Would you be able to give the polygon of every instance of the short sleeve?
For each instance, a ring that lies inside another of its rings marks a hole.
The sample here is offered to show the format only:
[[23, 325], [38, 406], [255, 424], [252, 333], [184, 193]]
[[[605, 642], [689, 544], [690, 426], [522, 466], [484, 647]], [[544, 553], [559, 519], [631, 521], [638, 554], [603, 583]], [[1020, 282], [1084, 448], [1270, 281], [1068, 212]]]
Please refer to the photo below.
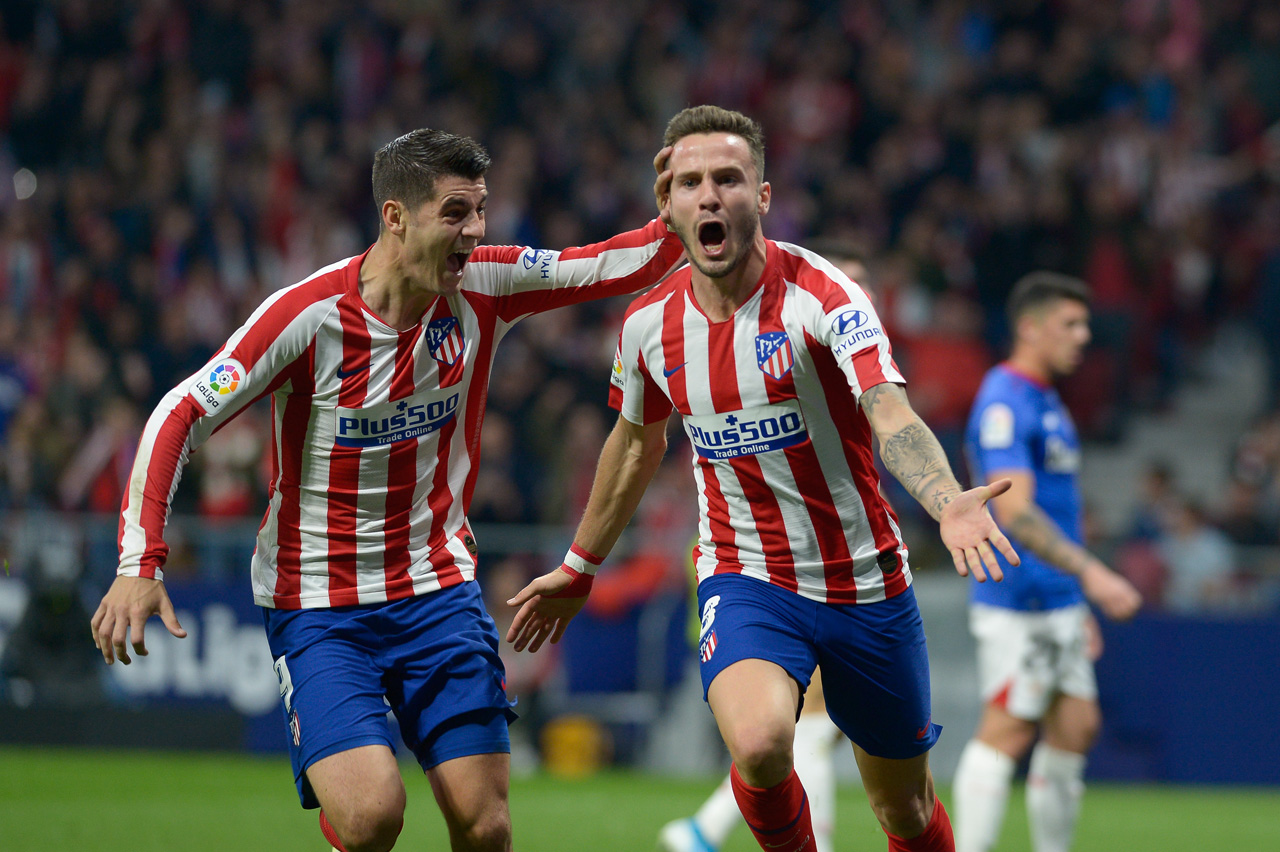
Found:
[[638, 345], [639, 331], [635, 323], [626, 322], [620, 335], [611, 373], [609, 404], [631, 423], [646, 425], [666, 419], [674, 408], [673, 404], [650, 374]]
[[826, 311], [817, 322], [815, 337], [829, 348], [839, 367], [845, 374], [856, 398], [875, 385], [887, 382], [905, 384], [905, 380], [892, 356], [892, 348], [879, 318], [866, 295], [858, 288], [849, 294], [848, 301]]

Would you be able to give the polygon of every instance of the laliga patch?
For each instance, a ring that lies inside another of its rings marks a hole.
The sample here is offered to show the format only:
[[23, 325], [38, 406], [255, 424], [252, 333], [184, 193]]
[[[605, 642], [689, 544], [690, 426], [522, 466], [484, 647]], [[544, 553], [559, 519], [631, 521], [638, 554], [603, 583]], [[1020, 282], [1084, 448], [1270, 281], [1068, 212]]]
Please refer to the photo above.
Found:
[[621, 358], [620, 343], [615, 352], [610, 378], [611, 384], [621, 390], [625, 390], [625, 384], [623, 363]]
[[427, 328], [427, 339], [429, 351], [432, 358], [443, 365], [452, 366], [462, 355], [466, 345], [458, 319], [451, 316], [431, 321]]
[[207, 414], [214, 414], [235, 398], [247, 375], [247, 371], [238, 360], [229, 358], [217, 361], [199, 374], [188, 390], [190, 394]]
[[758, 363], [760, 370], [772, 378], [781, 380], [792, 369], [794, 362], [792, 345], [785, 332], [767, 332], [756, 336], [756, 351]]
[[1002, 449], [1010, 447], [1014, 443], [1015, 418], [1012, 409], [1004, 403], [994, 403], [986, 408], [981, 415], [979, 431], [979, 444], [984, 449]]
[[701, 620], [700, 637], [706, 635], [711, 628], [715, 618], [716, 608], [721, 599], [721, 595], [714, 595], [707, 600], [702, 612]]

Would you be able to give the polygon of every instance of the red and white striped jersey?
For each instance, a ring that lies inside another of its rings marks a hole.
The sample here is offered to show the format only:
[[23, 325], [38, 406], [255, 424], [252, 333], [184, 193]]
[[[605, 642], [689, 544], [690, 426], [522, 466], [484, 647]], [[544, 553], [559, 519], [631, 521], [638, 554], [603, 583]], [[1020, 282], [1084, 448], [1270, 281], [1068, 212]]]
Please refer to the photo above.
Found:
[[147, 422], [123, 504], [119, 534], [120, 574], [160, 578], [168, 549], [162, 537], [171, 499], [187, 458], [212, 432], [262, 396], [270, 395], [274, 428], [269, 508], [261, 525], [252, 562], [253, 595], [257, 604], [286, 610], [399, 600], [474, 579], [474, 545], [465, 516], [476, 481], [482, 420], [495, 346], [517, 321], [530, 314], [583, 301], [633, 292], [658, 282], [677, 265], [684, 249], [657, 219], [644, 228], [590, 246], [559, 251], [479, 246], [468, 261], [460, 291], [434, 299], [415, 328], [398, 332], [367, 308], [358, 291], [362, 255], [331, 265], [266, 300], [203, 369], [166, 395]]
[[679, 410], [690, 442], [700, 505], [700, 538], [693, 555], [699, 581], [717, 573], [743, 573], [819, 601], [835, 603], [873, 602], [902, 593], [912, 580], [896, 516], [879, 492], [870, 425], [857, 401], [863, 391], [882, 382], [904, 383], [879, 320], [866, 294], [826, 260], [797, 246], [767, 241], [766, 268], [756, 289], [729, 321], [711, 322], [695, 301], [688, 268], [633, 302], [624, 323], [613, 371], [609, 402], [633, 423], [649, 425]]

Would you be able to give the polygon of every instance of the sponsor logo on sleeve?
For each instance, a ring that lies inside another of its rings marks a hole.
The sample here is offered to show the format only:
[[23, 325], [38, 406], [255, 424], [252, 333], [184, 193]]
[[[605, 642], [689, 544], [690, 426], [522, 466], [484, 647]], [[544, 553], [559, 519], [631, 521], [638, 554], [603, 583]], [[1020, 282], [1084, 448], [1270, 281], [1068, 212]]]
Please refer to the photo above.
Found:
[[806, 425], [797, 400], [787, 400], [776, 404], [733, 412], [689, 416], [684, 419], [685, 428], [697, 455], [712, 460], [722, 460], [769, 452], [800, 444], [808, 438]]
[[243, 365], [237, 360], [228, 358], [217, 361], [199, 375], [189, 388], [189, 393], [204, 409], [207, 414], [212, 414], [222, 409], [237, 396], [240, 389], [243, 385], [247, 372]]
[[858, 348], [865, 342], [883, 336], [880, 326], [871, 322], [873, 316], [867, 312], [849, 307], [833, 318], [831, 328], [834, 338], [832, 354], [838, 356]]
[[550, 279], [550, 266], [557, 254], [551, 250], [527, 249], [521, 255], [522, 264], [526, 270], [539, 270], [540, 279]]
[[396, 401], [362, 408], [335, 408], [335, 445], [344, 447], [363, 448], [385, 446], [401, 441], [415, 439], [437, 432], [455, 418], [460, 399], [460, 393], [437, 390]]
[[986, 408], [981, 415], [979, 427], [979, 443], [982, 448], [991, 450], [1008, 448], [1013, 445], [1015, 432], [1015, 419], [1013, 411], [1006, 403], [993, 403]]
[[792, 345], [785, 332], [767, 332], [756, 336], [756, 353], [760, 370], [772, 378], [781, 380], [792, 369], [794, 362]]

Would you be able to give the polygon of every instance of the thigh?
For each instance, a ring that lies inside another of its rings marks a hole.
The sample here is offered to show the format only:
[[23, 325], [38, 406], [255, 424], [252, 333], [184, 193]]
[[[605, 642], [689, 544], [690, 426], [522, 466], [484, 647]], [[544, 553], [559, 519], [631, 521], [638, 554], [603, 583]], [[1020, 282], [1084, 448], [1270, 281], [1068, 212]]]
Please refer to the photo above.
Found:
[[397, 762], [391, 749], [382, 745], [366, 745], [342, 751], [320, 759], [307, 768], [306, 776], [320, 806], [324, 808], [331, 822], [341, 825], [349, 824], [354, 815], [376, 812], [403, 812], [405, 805], [405, 791]]
[[1060, 652], [1059, 642], [1053, 634], [1047, 613], [1027, 612], [976, 604], [970, 610], [970, 627], [977, 643], [979, 687], [984, 702], [1015, 718], [1034, 723], [1044, 716], [1058, 688]]
[[505, 692], [505, 673], [499, 654], [497, 629], [481, 602], [478, 584], [469, 581], [426, 597], [425, 601], [411, 600], [388, 608], [382, 617], [387, 621], [386, 632], [394, 632], [399, 639], [388, 651], [387, 697], [395, 714], [405, 741], [425, 771], [445, 761], [474, 755], [510, 753], [507, 724], [516, 718]]
[[323, 610], [287, 612], [265, 611], [269, 644], [279, 682], [290, 756], [300, 800], [305, 808], [320, 806], [309, 780], [309, 768], [330, 756], [376, 745], [391, 755], [395, 746], [387, 719], [388, 706], [384, 700], [383, 672], [359, 622], [360, 614], [350, 611]]
[[711, 687], [727, 669], [747, 660], [767, 661], [790, 677], [798, 686], [798, 692], [803, 693], [815, 668], [816, 659], [812, 635], [814, 617], [811, 611], [819, 605], [796, 594], [749, 577], [727, 574], [708, 578], [699, 584], [698, 593], [701, 616], [699, 659], [704, 699], [709, 701]]
[[795, 679], [775, 663], [758, 659], [746, 659], [727, 667], [713, 681], [708, 692], [708, 702], [727, 747], [737, 760], [740, 752], [757, 744], [745, 742], [748, 738], [764, 737], [789, 743], [793, 739], [796, 714], [801, 691]]
[[510, 836], [509, 797], [509, 754], [494, 753], [460, 757], [444, 761], [425, 771], [438, 804], [447, 823], [452, 837], [462, 837], [474, 832], [475, 827], [485, 825], [498, 827], [498, 833]]
[[1044, 741], [1049, 745], [1062, 750], [1083, 754], [1088, 752], [1095, 741], [1101, 720], [1100, 711], [1096, 701], [1064, 694], [1059, 696], [1044, 719], [1043, 732]]
[[869, 604], [827, 605], [820, 614], [817, 647], [828, 714], [845, 735], [869, 755], [896, 760], [913, 758], [928, 751], [936, 742], [942, 728], [932, 722], [928, 656], [923, 627], [911, 589], [893, 598]]

